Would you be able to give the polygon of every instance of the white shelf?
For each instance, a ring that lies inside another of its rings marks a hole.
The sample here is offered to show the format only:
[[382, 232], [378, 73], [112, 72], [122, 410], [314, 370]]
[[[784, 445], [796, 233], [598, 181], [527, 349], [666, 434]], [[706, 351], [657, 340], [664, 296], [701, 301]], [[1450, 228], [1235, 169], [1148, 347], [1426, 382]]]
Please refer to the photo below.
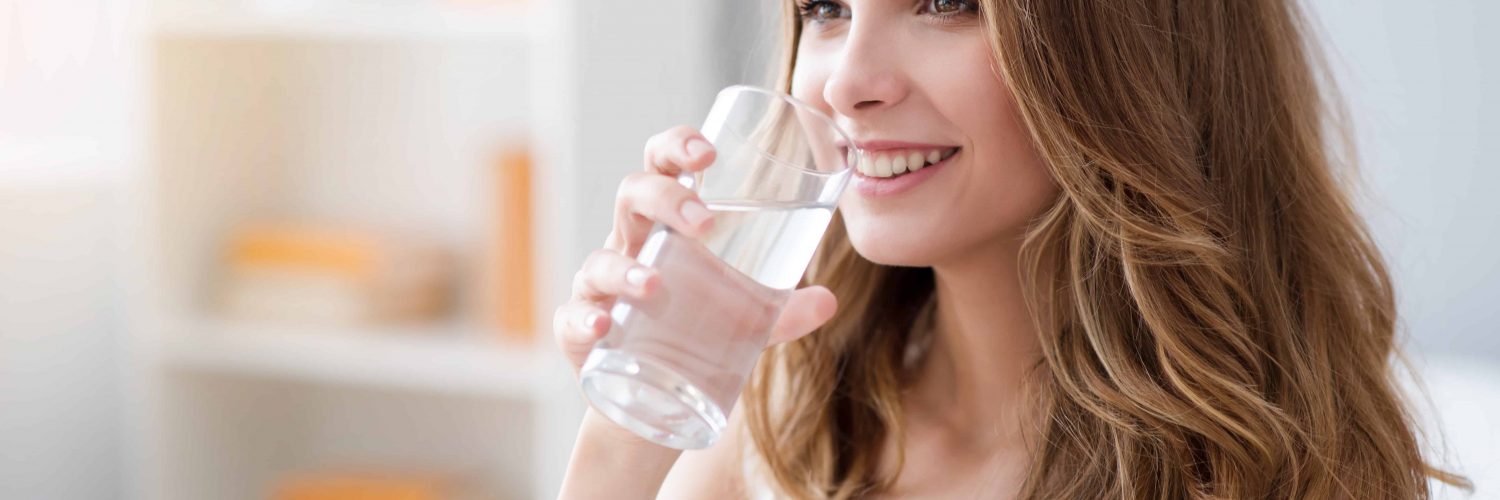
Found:
[[449, 328], [410, 330], [390, 329], [381, 331], [275, 326], [206, 321], [184, 326], [164, 338], [163, 362], [171, 369], [213, 372], [429, 392], [513, 398], [530, 398], [535, 396], [546, 352], [534, 346], [483, 340], [477, 332], [465, 332]]
[[409, 6], [387, 6], [373, 5], [361, 7], [315, 8], [298, 11], [270, 11], [228, 7], [206, 8], [181, 8], [159, 13], [155, 16], [154, 30], [155, 36], [167, 38], [257, 38], [366, 39], [502, 39], [529, 40], [539, 25], [539, 16], [533, 6], [519, 4], [469, 7], [431, 5]]

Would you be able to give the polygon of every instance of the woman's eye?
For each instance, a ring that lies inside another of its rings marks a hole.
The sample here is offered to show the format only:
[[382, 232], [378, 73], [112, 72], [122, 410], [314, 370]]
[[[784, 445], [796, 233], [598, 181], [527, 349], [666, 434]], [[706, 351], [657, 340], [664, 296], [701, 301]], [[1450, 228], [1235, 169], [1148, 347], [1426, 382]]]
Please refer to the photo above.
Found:
[[803, 2], [800, 6], [801, 16], [804, 20], [810, 20], [816, 22], [825, 22], [835, 20], [846, 16], [843, 6], [835, 2], [828, 0], [812, 0]]
[[977, 6], [974, 0], [930, 0], [927, 6], [927, 10], [932, 13], [941, 16], [949, 16], [963, 14], [967, 12], [978, 11]]

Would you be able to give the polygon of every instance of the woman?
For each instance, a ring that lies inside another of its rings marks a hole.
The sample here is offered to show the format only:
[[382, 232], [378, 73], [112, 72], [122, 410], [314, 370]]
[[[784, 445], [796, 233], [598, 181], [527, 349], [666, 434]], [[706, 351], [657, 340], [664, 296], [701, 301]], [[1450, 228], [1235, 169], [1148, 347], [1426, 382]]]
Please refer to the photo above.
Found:
[[[1396, 318], [1392, 288], [1381, 258], [1344, 192], [1324, 135], [1327, 112], [1300, 16], [1292, 0], [1231, 1], [1107, 0], [803, 0], [792, 7], [783, 89], [833, 115], [869, 154], [805, 279], [809, 286], [794, 293], [724, 439], [708, 450], [680, 454], [637, 439], [592, 412], [585, 418], [563, 491], [570, 498], [893, 497], [1006, 498], [1426, 498], [1429, 478], [1463, 482], [1424, 463], [1414, 427], [1391, 378]], [[614, 297], [652, 294], [657, 278], [631, 260], [653, 220], [694, 235], [713, 222], [701, 203], [670, 176], [710, 164], [712, 148], [689, 128], [677, 128], [654, 137], [646, 146], [646, 169], [621, 185], [614, 231], [579, 273], [574, 300], [557, 311], [556, 336], [576, 366], [609, 325], [603, 313]], [[934, 150], [941, 160], [916, 172], [884, 167]]]

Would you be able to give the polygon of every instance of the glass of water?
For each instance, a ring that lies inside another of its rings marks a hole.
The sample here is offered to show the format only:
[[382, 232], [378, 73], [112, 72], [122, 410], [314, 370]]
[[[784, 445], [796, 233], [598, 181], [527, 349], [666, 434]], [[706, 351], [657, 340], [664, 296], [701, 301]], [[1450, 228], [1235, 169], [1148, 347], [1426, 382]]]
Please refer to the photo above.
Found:
[[619, 299], [611, 311], [612, 327], [588, 356], [580, 375], [583, 392], [595, 408], [616, 423], [653, 442], [679, 449], [705, 448], [716, 441], [727, 425], [727, 416], [766, 343], [788, 294], [797, 286], [826, 229], [838, 199], [861, 153], [828, 115], [783, 93], [738, 85], [721, 91], [701, 130], [717, 149], [715, 162], [702, 172], [682, 175], [678, 181], [696, 191], [715, 217], [711, 231], [696, 240], [656, 224], [636, 260], [659, 271], [662, 287], [648, 300]]

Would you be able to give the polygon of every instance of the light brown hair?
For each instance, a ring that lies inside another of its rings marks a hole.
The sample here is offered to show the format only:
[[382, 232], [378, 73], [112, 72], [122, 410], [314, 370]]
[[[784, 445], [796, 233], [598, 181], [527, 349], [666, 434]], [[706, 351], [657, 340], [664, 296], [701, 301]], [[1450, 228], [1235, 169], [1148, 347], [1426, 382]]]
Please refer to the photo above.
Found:
[[[1465, 486], [1463, 479], [1433, 468], [1422, 458], [1415, 426], [1392, 377], [1397, 321], [1393, 287], [1379, 252], [1353, 207], [1325, 136], [1335, 102], [1321, 94], [1320, 64], [1299, 7], [1293, 0], [1201, 1], [1143, 0], [985, 0], [979, 3], [998, 67], [1061, 194], [1029, 228], [1019, 265], [1044, 356], [1034, 371], [1037, 449], [1023, 487], [1022, 498], [1427, 498], [1429, 477]], [[837, 217], [804, 281], [827, 286], [840, 298], [841, 310], [821, 331], [767, 351], [747, 390], [744, 411], [757, 455], [782, 495], [845, 498], [889, 488], [895, 478], [879, 472], [883, 444], [902, 435], [903, 352], [926, 331], [912, 327], [920, 306], [934, 293], [931, 269], [879, 266], [857, 255]], [[788, 91], [801, 25], [790, 5], [781, 87]]]

